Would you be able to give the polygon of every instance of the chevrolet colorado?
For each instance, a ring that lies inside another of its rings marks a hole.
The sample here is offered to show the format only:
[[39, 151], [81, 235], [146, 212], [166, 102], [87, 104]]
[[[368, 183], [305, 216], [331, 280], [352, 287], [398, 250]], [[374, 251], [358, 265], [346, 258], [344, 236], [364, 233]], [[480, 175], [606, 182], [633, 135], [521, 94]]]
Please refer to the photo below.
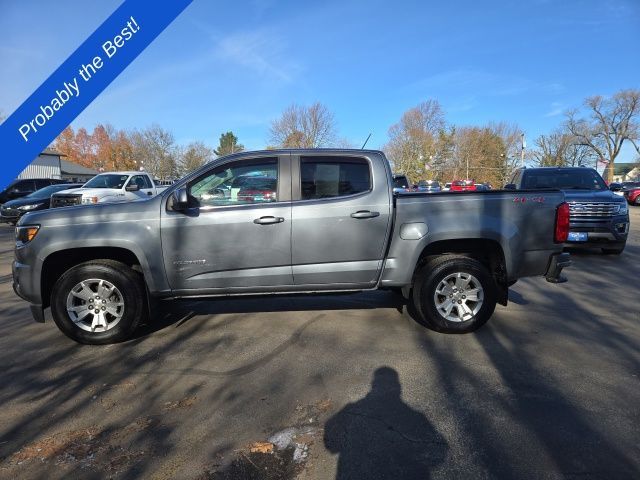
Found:
[[483, 325], [491, 316], [497, 302], [506, 305], [509, 286], [522, 276], [545, 275], [550, 282], [559, 282], [562, 268], [570, 264], [569, 254], [561, 252], [568, 230], [568, 208], [561, 191], [501, 191], [448, 193], [393, 193], [394, 183], [389, 163], [381, 151], [312, 149], [247, 152], [230, 155], [207, 164], [154, 197], [136, 202], [69, 207], [23, 215], [17, 227], [13, 273], [15, 293], [29, 302], [35, 320], [44, 321], [44, 309], [50, 306], [54, 322], [69, 337], [81, 343], [102, 344], [127, 339], [155, 301], [167, 298], [298, 292], [337, 292], [382, 289], [400, 290], [414, 305], [420, 321], [435, 330], [445, 332], [469, 332]]

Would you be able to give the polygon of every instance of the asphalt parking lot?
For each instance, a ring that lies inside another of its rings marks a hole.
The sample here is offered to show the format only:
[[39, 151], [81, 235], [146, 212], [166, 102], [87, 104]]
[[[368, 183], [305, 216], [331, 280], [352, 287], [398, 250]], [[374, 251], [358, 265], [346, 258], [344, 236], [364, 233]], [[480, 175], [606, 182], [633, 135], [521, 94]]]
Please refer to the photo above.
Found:
[[640, 208], [631, 208], [632, 230], [626, 250], [620, 257], [573, 251], [574, 266], [566, 271], [570, 283], [552, 286], [540, 278], [524, 279], [511, 288], [509, 307], [499, 307], [488, 325], [472, 335], [443, 335], [426, 330], [404, 313], [400, 296], [385, 292], [313, 297], [298, 296], [204, 301], [182, 301], [165, 304], [154, 323], [143, 327], [135, 339], [122, 344], [94, 347], [77, 345], [62, 335], [51, 321], [43, 325], [32, 322], [27, 306], [11, 290], [12, 228], [0, 225], [0, 478], [300, 478], [305, 479], [362, 478], [640, 478]]

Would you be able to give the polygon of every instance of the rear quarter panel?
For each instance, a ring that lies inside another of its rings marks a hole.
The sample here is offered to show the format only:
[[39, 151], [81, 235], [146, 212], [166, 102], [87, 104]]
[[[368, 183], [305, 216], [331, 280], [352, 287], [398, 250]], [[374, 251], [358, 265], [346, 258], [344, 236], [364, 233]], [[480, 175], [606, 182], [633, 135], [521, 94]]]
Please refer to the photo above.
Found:
[[[490, 191], [486, 192], [470, 192], [402, 195], [396, 196], [396, 215], [392, 239], [381, 282], [382, 286], [410, 285], [416, 264], [423, 250], [434, 242], [465, 239], [487, 239], [496, 241], [503, 250], [508, 280], [515, 280], [520, 277], [545, 274], [550, 254], [562, 251], [562, 245], [554, 243], [554, 233], [556, 208], [565, 198], [561, 192]], [[403, 224], [422, 222], [427, 226], [426, 236], [416, 240], [404, 240], [399, 235]]]

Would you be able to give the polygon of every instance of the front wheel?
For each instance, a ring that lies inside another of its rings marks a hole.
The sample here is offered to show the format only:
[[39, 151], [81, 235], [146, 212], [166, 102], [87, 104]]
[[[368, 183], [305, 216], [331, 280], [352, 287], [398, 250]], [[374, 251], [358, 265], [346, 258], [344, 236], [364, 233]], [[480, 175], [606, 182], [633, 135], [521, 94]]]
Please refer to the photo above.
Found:
[[51, 297], [51, 307], [53, 319], [61, 331], [70, 338], [80, 343], [89, 344], [107, 344], [125, 340], [133, 333], [144, 313], [145, 293], [141, 279], [131, 268], [119, 262], [108, 260], [97, 260], [81, 264], [66, 271], [53, 286]]
[[413, 292], [413, 299], [416, 309], [429, 328], [444, 333], [466, 333], [476, 330], [487, 322], [495, 309], [497, 295], [495, 282], [486, 267], [478, 261], [470, 257], [447, 255], [427, 263], [417, 272]]

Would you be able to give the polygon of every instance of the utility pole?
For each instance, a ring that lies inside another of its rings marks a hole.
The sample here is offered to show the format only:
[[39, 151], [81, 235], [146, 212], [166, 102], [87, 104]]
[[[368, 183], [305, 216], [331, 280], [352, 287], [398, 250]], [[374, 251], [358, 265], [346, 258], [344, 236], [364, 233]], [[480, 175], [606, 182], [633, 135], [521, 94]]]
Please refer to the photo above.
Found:
[[525, 167], [525, 157], [526, 143], [525, 134], [523, 131], [521, 134], [521, 167]]

